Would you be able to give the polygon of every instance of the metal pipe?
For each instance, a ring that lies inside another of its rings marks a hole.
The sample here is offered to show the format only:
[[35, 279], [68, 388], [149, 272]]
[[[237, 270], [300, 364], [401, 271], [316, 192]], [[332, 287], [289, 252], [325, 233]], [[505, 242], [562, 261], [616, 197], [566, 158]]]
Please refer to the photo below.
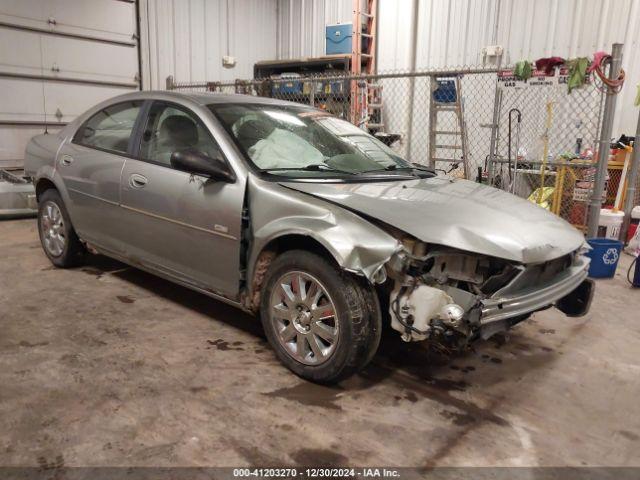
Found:
[[0, 120], [0, 126], [35, 126], [56, 127], [58, 126], [63, 127], [67, 125], [67, 122], [58, 122], [36, 121], [16, 121]]
[[631, 211], [634, 207], [636, 192], [636, 186], [638, 179], [638, 173], [640, 162], [640, 114], [639, 112], [637, 127], [634, 142], [630, 168], [627, 180], [628, 187], [626, 193], [624, 208], [624, 215], [623, 224], [621, 230], [620, 241], [625, 242], [631, 219], [630, 217]]
[[379, 0], [375, 5], [375, 9], [374, 16], [375, 14], [374, 22], [375, 24], [373, 28], [375, 29], [374, 55], [375, 63], [373, 73], [377, 73], [378, 70], [379, 46], [378, 38], [380, 30], [379, 29], [380, 24], [379, 19]]
[[121, 40], [116, 40], [79, 34], [50, 30], [42, 28], [19, 25], [4, 22], [0, 22], [0, 27], [9, 28], [17, 30], [57, 36], [98, 42], [130, 47], [136, 46], [136, 42], [129, 42]]
[[511, 189], [511, 193], [514, 194], [516, 193], [516, 185], [518, 174], [518, 158], [520, 146], [520, 141], [521, 119], [521, 114], [520, 110], [516, 109], [518, 113], [517, 123], [516, 130], [516, 136], [515, 155], [513, 167], [513, 177], [511, 181], [512, 185]]
[[[410, 70], [415, 71], [417, 63], [418, 20], [419, 16], [419, 0], [413, 0], [412, 17], [410, 51]], [[413, 128], [413, 118], [415, 91], [415, 77], [409, 79], [409, 87], [408, 91], [409, 97], [408, 104], [409, 108], [407, 118], [407, 145], [406, 158], [411, 159]]]
[[138, 72], [138, 86], [139, 90], [143, 90], [142, 56], [141, 47], [141, 27], [140, 4], [140, 0], [126, 0], [131, 2], [135, 1], [136, 28], [136, 44]]
[[545, 126], [545, 131], [543, 137], [543, 152], [540, 181], [540, 186], [538, 192], [538, 198], [537, 203], [541, 206], [543, 199], [543, 195], [545, 187], [545, 180], [549, 151], [549, 134], [552, 124], [552, 110], [553, 102], [549, 101], [546, 105], [546, 113], [547, 111]]
[[[521, 111], [517, 108], [511, 108], [508, 113], [508, 149], [509, 171], [509, 176], [510, 182], [513, 182], [512, 166], [511, 162], [512, 156], [511, 157], [512, 151], [512, 113], [517, 113], [517, 121], [519, 125], [521, 121]], [[516, 159], [517, 157], [517, 150], [516, 152]]]
[[[499, 69], [495, 68], [487, 69], [478, 69], [470, 68], [470, 69], [427, 71], [402, 73], [374, 74], [340, 75], [339, 79], [345, 81], [357, 79], [362, 80], [405, 78], [438, 77], [455, 76], [469, 74], [493, 74], [498, 73]], [[181, 89], [204, 88], [211, 82], [196, 82], [190, 83], [173, 84], [173, 89]], [[247, 85], [258, 86], [263, 84], [264, 79], [255, 79], [247, 82]], [[286, 83], [292, 80], [285, 77], [285, 79], [269, 79], [270, 82], [274, 84]], [[221, 87], [233, 87], [235, 82], [221, 82], [217, 84]], [[336, 76], [331, 77], [336, 79]]]
[[494, 183], [494, 162], [496, 158], [497, 142], [497, 134], [500, 110], [501, 106], [502, 90], [500, 89], [498, 80], [496, 78], [496, 85], [494, 99], [494, 107], [492, 121], [491, 125], [490, 146], [489, 156], [487, 168], [488, 184], [492, 186]]
[[501, 6], [501, 0], [497, 0], [495, 10], [493, 30], [492, 41], [492, 45], [497, 45], [498, 39], [499, 25], [499, 21]]
[[[587, 237], [592, 238], [597, 237], [602, 199], [607, 173], [608, 161], [614, 116], [617, 97], [617, 93], [607, 89], [604, 109], [602, 125], [599, 142], [597, 168], [594, 182], [594, 186], [589, 206], [587, 228]], [[623, 44], [618, 43], [614, 43], [612, 47], [611, 61], [609, 71], [609, 79], [614, 80], [618, 77], [622, 61], [622, 54]]]
[[[276, 12], [276, 36], [275, 34], [276, 42], [276, 58], [282, 58], [281, 51], [282, 48], [281, 43], [281, 30], [280, 21], [281, 23], [280, 16], [280, 2], [276, 0], [275, 4]], [[254, 66], [255, 69], [255, 63]]]
[[60, 82], [80, 84], [105, 86], [129, 88], [137, 88], [138, 84], [133, 82], [129, 83], [121, 82], [115, 82], [99, 80], [93, 80], [64, 77], [45, 75], [22, 74], [10, 72], [0, 72], [0, 77], [23, 79], [38, 80]]
[[[593, 168], [595, 164], [591, 161], [587, 160], [571, 160], [571, 167]], [[545, 163], [541, 160], [527, 159], [526, 164], [533, 166], [541, 166]], [[509, 159], [505, 158], [497, 158], [493, 160], [495, 164], [503, 164], [505, 165], [509, 163]], [[546, 162], [547, 165], [557, 165], [561, 163], [557, 161], [550, 162]]]

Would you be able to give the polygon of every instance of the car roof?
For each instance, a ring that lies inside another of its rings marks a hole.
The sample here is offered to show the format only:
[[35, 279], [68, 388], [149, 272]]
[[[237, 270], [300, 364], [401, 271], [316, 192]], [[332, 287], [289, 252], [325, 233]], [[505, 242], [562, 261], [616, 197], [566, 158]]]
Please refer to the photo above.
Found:
[[264, 104], [305, 107], [302, 104], [288, 101], [256, 96], [240, 94], [231, 94], [211, 92], [185, 92], [158, 90], [152, 90], [148, 91], [141, 91], [125, 94], [111, 99], [111, 101], [142, 100], [168, 100], [172, 99], [178, 102], [182, 100], [188, 100], [203, 105], [233, 103], [243, 103]]

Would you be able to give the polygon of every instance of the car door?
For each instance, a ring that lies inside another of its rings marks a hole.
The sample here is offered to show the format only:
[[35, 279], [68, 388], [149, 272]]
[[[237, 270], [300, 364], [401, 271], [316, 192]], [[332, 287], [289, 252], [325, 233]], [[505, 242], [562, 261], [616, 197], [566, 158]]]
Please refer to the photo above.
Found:
[[105, 107], [92, 115], [80, 126], [71, 140], [63, 145], [58, 155], [56, 168], [63, 180], [70, 199], [68, 207], [75, 229], [82, 238], [110, 251], [122, 252], [122, 244], [120, 237], [120, 177], [126, 158], [131, 152], [134, 127], [141, 113], [142, 100], [130, 100]]
[[170, 159], [173, 152], [194, 148], [212, 158], [225, 158], [223, 153], [211, 132], [194, 111], [177, 104], [157, 100], [150, 107], [143, 123], [136, 158], [127, 158], [122, 172], [121, 185], [121, 205], [123, 209], [125, 243], [129, 258], [192, 285], [229, 297], [236, 297], [239, 291], [241, 218], [244, 195], [244, 182], [228, 183], [173, 169]]

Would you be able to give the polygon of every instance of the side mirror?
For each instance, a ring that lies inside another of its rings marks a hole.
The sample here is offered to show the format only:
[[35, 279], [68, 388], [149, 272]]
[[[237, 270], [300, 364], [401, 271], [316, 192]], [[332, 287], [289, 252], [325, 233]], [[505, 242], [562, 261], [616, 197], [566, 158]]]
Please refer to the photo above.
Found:
[[188, 150], [178, 151], [173, 153], [170, 158], [171, 165], [174, 169], [203, 176], [219, 181], [230, 183], [235, 182], [235, 176], [226, 163], [222, 158], [213, 158], [198, 150], [194, 149], [186, 149]]

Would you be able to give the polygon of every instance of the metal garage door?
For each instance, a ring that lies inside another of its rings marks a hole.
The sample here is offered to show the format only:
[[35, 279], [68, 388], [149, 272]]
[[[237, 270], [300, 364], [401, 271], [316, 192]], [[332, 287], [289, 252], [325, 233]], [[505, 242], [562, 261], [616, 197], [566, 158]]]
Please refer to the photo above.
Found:
[[31, 136], [46, 131], [53, 132], [97, 102], [138, 88], [139, 69], [137, 41], [136, 6], [134, 1], [112, 0], [0, 0], [0, 167], [21, 166], [26, 143]]

